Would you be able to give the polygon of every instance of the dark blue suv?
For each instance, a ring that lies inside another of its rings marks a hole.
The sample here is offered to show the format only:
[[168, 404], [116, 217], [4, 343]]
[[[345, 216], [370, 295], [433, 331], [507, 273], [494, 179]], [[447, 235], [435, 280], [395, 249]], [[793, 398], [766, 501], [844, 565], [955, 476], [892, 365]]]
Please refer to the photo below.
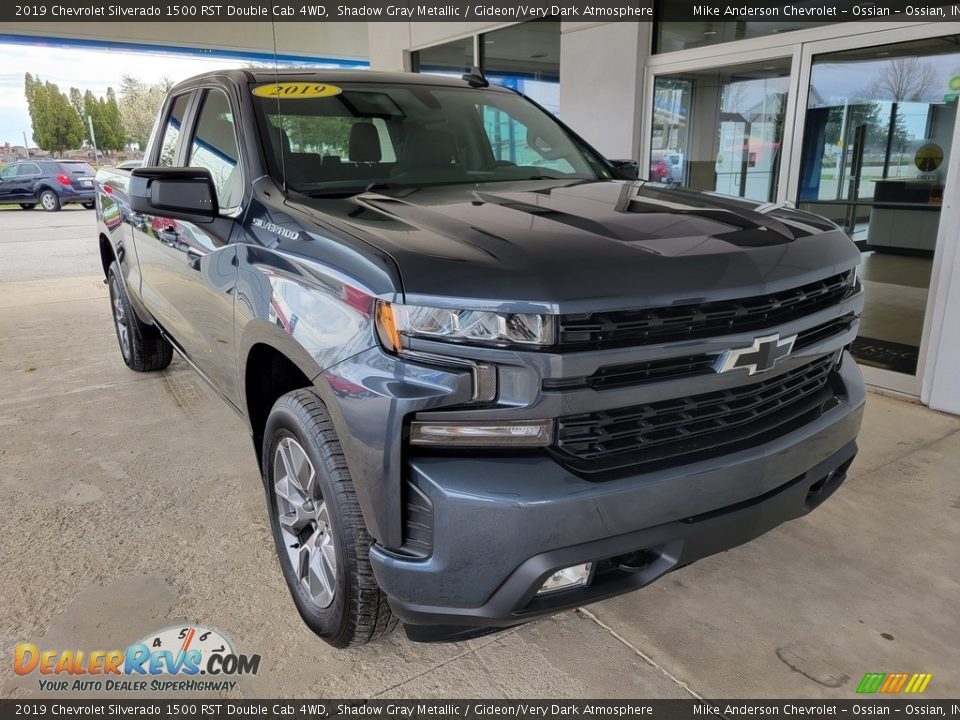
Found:
[[95, 208], [94, 170], [86, 162], [62, 160], [31, 160], [14, 163], [5, 167], [0, 172], [0, 204], [19, 204], [22, 209], [34, 209], [38, 203], [47, 211], [57, 211], [66, 203], [79, 203], [89, 210]]

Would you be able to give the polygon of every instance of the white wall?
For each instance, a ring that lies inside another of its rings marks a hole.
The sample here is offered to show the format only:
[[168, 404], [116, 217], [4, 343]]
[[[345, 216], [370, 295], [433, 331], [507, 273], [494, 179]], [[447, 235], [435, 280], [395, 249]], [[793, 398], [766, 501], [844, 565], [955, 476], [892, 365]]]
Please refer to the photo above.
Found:
[[[273, 52], [273, 30], [270, 22], [209, 22], [187, 23], [155, 22], [114, 22], [106, 23], [84, 22], [58, 23], [15, 22], [0, 24], [0, 33], [33, 36], [152, 44], [167, 46], [261, 52]], [[307, 23], [279, 22], [275, 24], [278, 53], [284, 54], [366, 60], [368, 56], [367, 22]]]
[[369, 56], [371, 69], [382, 71], [402, 71], [409, 70], [409, 49], [411, 45], [411, 22], [374, 22], [367, 25]]
[[[926, 318], [929, 328], [929, 337], [925, 366], [919, 369], [924, 373], [921, 400], [934, 409], [960, 414], [960, 302], [960, 223], [955, 222], [960, 213], [960, 153], [951, 153], [945, 188], [937, 246], [937, 256]], [[960, 147], [960, 124], [955, 124], [952, 142], [954, 148]]]
[[639, 115], [641, 109], [643, 68], [648, 53], [650, 24], [646, 23], [599, 23], [565, 22], [561, 24], [560, 113], [561, 119], [608, 158], [627, 158], [638, 159], [640, 150]]

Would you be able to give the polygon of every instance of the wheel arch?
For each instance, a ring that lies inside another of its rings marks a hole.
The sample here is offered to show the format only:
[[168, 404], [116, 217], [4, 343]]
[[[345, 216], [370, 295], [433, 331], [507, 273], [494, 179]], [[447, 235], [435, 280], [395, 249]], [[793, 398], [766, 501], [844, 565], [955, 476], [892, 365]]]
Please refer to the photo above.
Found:
[[100, 231], [98, 241], [102, 268], [104, 273], [104, 278], [108, 275], [110, 266], [117, 258], [114, 248], [108, 236], [104, 233]]
[[320, 371], [302, 349], [285, 347], [288, 343], [278, 343], [275, 339], [259, 338], [249, 344], [243, 353], [243, 361], [240, 370], [240, 385], [243, 395], [243, 406], [249, 424], [258, 462], [262, 468], [263, 433], [270, 411], [278, 398], [291, 391], [303, 388], [315, 389], [314, 379]]

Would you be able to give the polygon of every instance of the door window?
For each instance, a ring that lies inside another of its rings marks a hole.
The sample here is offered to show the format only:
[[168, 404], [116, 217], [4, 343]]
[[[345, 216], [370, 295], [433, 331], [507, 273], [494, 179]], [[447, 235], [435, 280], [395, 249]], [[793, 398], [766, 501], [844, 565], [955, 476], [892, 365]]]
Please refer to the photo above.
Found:
[[803, 137], [798, 198], [800, 207], [828, 217], [845, 229], [864, 253], [860, 276], [866, 288], [865, 306], [858, 337], [851, 348], [856, 359], [863, 364], [912, 375], [916, 374], [933, 259], [939, 227], [960, 86], [960, 36], [935, 38], [814, 56]]
[[177, 140], [179, 136], [189, 100], [189, 95], [185, 94], [177, 97], [174, 101], [166, 121], [162, 140], [156, 165], [162, 167], [170, 167], [174, 165]]
[[216, 189], [219, 206], [224, 209], [236, 208], [240, 205], [243, 194], [243, 182], [239, 159], [239, 151], [233, 116], [227, 95], [219, 89], [211, 89], [206, 92], [190, 148], [188, 166], [205, 168], [210, 171]]
[[17, 174], [18, 177], [38, 175], [42, 173], [38, 165], [30, 163], [26, 164], [20, 164]]
[[0, 172], [0, 177], [7, 179], [11, 178], [17, 175], [19, 166], [15, 165], [10, 166], [6, 167]]

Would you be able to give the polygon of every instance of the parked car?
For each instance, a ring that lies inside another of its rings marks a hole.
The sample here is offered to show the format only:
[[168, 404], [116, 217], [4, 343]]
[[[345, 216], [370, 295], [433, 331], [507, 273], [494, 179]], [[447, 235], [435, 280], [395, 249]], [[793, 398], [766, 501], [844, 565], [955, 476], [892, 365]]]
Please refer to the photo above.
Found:
[[13, 163], [0, 170], [0, 204], [17, 204], [24, 209], [33, 209], [39, 204], [45, 211], [57, 211], [67, 203], [79, 203], [89, 210], [95, 207], [95, 192], [94, 188], [95, 172], [86, 162], [66, 160], [31, 160]]
[[816, 508], [840, 486], [855, 455], [866, 391], [847, 348], [856, 335], [864, 297], [856, 272], [860, 251], [834, 223], [797, 210], [628, 179], [558, 119], [510, 89], [490, 86], [477, 71], [460, 78], [365, 71], [220, 70], [182, 82], [168, 93], [143, 168], [98, 173], [99, 247], [122, 359], [133, 371], [159, 371], [179, 352], [249, 425], [281, 571], [303, 621], [338, 648], [372, 640], [401, 622], [413, 640], [458, 639], [638, 589], [702, 557], [731, 548]]
[[656, 182], [665, 182], [669, 176], [670, 170], [666, 163], [660, 158], [652, 158], [650, 163], [649, 180]]

